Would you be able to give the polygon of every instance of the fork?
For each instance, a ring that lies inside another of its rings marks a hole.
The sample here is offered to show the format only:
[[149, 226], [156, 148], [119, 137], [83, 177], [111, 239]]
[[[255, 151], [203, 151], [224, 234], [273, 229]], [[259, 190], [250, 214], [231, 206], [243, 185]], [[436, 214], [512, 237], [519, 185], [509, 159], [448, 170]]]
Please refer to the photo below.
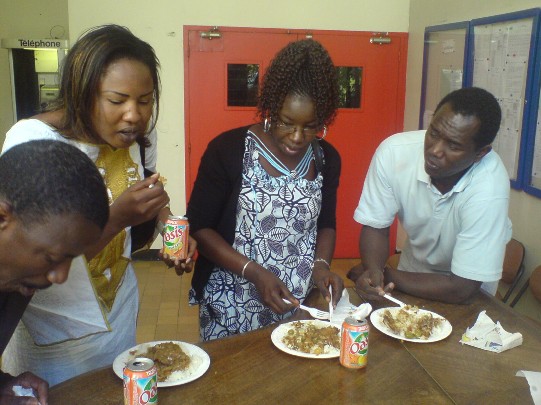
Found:
[[[301, 304], [298, 307], [308, 312], [312, 317], [316, 319], [329, 320], [330, 316], [329, 312], [327, 312], [320, 310], [316, 308], [308, 307]], [[288, 300], [284, 298], [283, 297], [283, 301], [288, 304], [293, 304]]]
[[403, 307], [407, 305], [403, 302], [395, 298], [388, 294], [384, 294], [383, 297], [397, 304], [401, 307]]

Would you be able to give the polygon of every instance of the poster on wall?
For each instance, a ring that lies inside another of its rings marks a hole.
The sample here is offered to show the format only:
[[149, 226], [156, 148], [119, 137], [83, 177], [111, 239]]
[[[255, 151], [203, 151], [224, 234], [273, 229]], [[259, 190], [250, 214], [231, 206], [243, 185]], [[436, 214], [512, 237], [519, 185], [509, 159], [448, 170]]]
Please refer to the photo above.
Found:
[[484, 88], [492, 93], [498, 100], [502, 109], [502, 122], [497, 136], [492, 146], [498, 153], [502, 159], [511, 179], [516, 181], [518, 174], [519, 160], [524, 106], [533, 22], [532, 18], [501, 22], [474, 26], [473, 86]]
[[462, 22], [429, 27], [425, 29], [423, 65], [423, 77], [419, 123], [419, 129], [427, 129], [429, 125], [437, 105], [442, 98], [452, 91], [464, 87], [464, 74], [466, 63], [465, 57], [466, 53], [469, 28], [469, 22]]

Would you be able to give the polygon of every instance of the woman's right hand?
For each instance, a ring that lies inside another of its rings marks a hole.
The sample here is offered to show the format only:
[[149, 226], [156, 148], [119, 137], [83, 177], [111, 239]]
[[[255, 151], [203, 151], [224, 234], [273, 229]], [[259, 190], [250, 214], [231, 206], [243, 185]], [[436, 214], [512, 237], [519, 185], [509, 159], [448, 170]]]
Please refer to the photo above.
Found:
[[[247, 278], [254, 284], [259, 293], [262, 303], [270, 308], [274, 312], [278, 314], [283, 314], [297, 307], [300, 303], [293, 295], [282, 281], [271, 272], [259, 265], [260, 269], [254, 269], [250, 272], [248, 267], [245, 273]], [[283, 301], [283, 297], [292, 303], [293, 304], [287, 304]]]
[[136, 183], [123, 192], [114, 202], [110, 208], [110, 221], [114, 222], [118, 227], [119, 231], [129, 226], [134, 226], [151, 219], [158, 215], [159, 211], [169, 203], [169, 197], [162, 184], [159, 180], [159, 172], [149, 177]]

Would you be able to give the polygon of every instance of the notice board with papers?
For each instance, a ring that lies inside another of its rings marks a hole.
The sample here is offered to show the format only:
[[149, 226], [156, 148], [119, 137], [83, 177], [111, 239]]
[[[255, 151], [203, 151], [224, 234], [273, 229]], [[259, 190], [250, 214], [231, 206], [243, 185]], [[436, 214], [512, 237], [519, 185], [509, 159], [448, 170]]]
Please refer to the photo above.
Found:
[[536, 58], [533, 72], [532, 95], [530, 106], [530, 118], [528, 130], [528, 135], [526, 144], [525, 161], [525, 175], [523, 187], [526, 192], [535, 196], [541, 198], [541, 101], [541, 41], [538, 40], [536, 47]]
[[467, 83], [472, 86], [484, 88], [489, 91], [497, 98], [502, 110], [502, 119], [499, 131], [492, 145], [501, 158], [508, 172], [513, 188], [522, 189], [524, 184], [526, 155], [526, 149], [528, 141], [532, 99], [533, 71], [535, 65], [538, 25], [540, 9], [532, 9], [519, 12], [472, 20], [470, 31], [471, 56], [469, 62]]
[[447, 94], [464, 86], [464, 70], [467, 63], [469, 22], [456, 23], [429, 27], [425, 28], [424, 43], [423, 70], [420, 113], [419, 120], [419, 129], [427, 129], [438, 102]]

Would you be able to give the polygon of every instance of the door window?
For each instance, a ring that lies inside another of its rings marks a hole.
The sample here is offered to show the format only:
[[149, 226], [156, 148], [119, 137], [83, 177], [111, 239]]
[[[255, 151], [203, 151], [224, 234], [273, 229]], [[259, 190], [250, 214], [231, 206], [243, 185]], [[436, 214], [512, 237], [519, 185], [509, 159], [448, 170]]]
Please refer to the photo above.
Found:
[[231, 107], [239, 106], [246, 107], [253, 107], [257, 106], [257, 98], [259, 90], [259, 64], [227, 64], [227, 105]]
[[361, 99], [362, 71], [363, 73], [362, 67], [347, 67], [341, 66], [336, 68], [339, 86], [339, 108], [361, 108]]

